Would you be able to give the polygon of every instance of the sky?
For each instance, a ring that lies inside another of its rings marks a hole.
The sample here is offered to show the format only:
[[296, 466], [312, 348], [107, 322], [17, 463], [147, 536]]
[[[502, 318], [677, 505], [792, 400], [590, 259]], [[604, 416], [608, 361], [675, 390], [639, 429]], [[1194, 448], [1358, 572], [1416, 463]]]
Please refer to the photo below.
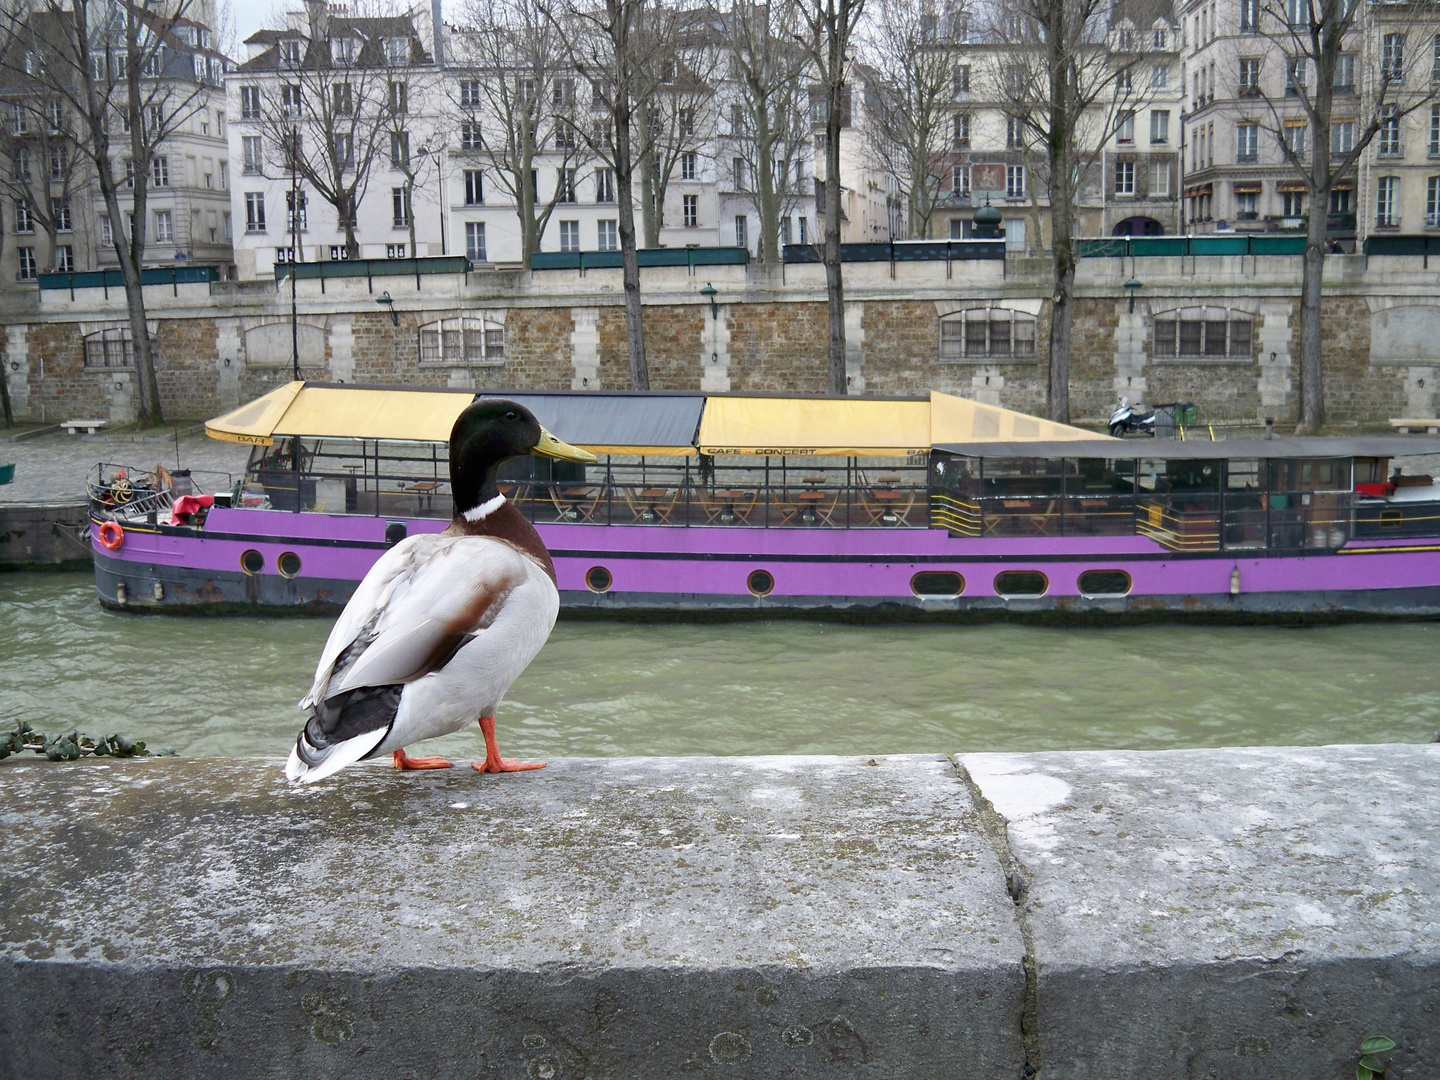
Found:
[[[236, 38], [239, 55], [235, 59], [244, 60], [242, 45], [245, 39], [262, 27], [275, 27], [282, 24], [282, 12], [290, 8], [302, 8], [302, 0], [297, 0], [287, 3], [282, 0], [229, 0], [234, 14], [237, 33]], [[447, 0], [446, 7], [448, 12], [450, 5]]]

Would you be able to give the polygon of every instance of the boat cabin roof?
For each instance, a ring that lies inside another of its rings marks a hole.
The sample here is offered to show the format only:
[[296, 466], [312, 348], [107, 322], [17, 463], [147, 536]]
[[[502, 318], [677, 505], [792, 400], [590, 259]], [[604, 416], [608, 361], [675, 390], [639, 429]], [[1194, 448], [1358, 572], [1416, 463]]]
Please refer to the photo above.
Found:
[[1106, 445], [1051, 441], [1019, 442], [970, 442], [937, 444], [934, 449], [959, 456], [985, 458], [1069, 459], [1084, 458], [1184, 460], [1362, 458], [1389, 458], [1440, 453], [1440, 438], [1380, 435], [1376, 436], [1290, 438], [1263, 439], [1254, 438], [1217, 441], [1175, 441], [1156, 439], [1115, 440]]

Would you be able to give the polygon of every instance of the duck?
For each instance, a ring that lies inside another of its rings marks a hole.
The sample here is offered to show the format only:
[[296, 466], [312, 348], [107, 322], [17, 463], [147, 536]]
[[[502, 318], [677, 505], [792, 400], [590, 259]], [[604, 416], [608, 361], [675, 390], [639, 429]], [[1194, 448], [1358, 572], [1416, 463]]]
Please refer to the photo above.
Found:
[[495, 712], [507, 690], [540, 651], [551, 633], [560, 605], [554, 564], [538, 532], [497, 488], [497, 469], [507, 459], [527, 454], [592, 464], [596, 457], [555, 437], [520, 403], [503, 399], [480, 399], [465, 408], [453, 425], [448, 449], [455, 515], [444, 532], [408, 536], [386, 551], [365, 576], [337, 620], [322, 651], [313, 684], [298, 706], [311, 712], [286, 763], [285, 776], [296, 784], [317, 782], [356, 762], [390, 754], [398, 771], [452, 768], [443, 757], [410, 757], [405, 751], [411, 744], [460, 730], [477, 719], [486, 742], [486, 760], [470, 764], [480, 773], [507, 773], [543, 768], [545, 763], [502, 759], [495, 736]]

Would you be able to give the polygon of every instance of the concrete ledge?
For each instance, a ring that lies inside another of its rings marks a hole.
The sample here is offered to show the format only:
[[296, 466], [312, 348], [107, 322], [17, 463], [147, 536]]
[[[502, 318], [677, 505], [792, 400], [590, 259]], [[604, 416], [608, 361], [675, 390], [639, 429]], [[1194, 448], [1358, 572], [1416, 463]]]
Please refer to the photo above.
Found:
[[1431, 1076], [1440, 1060], [1439, 746], [876, 758], [566, 760], [532, 776], [481, 777], [466, 769], [421, 775], [362, 767], [316, 788], [288, 789], [274, 761], [0, 762], [0, 818], [8, 854], [0, 872], [0, 1076], [676, 1077], [1019, 1077], [1027, 1060], [1044, 1078], [1334, 1078], [1353, 1072], [1354, 1048], [1369, 1033], [1395, 1039], [1393, 1078]]
[[[0, 503], [0, 571], [35, 569], [87, 569], [93, 564], [82, 531], [88, 524], [88, 506], [82, 502], [41, 504]], [[70, 535], [62, 535], [62, 530], [68, 530]]]

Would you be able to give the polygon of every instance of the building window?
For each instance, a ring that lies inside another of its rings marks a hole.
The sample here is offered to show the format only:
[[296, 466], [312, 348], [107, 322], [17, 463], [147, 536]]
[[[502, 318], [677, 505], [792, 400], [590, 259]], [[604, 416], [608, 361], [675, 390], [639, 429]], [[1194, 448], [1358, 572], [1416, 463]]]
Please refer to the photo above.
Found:
[[407, 246], [404, 242], [403, 243], [387, 244], [386, 259], [403, 259], [407, 257]]
[[1307, 57], [1297, 57], [1289, 59], [1286, 68], [1286, 96], [1300, 96], [1307, 83]]
[[1342, 53], [1336, 56], [1336, 66], [1333, 84], [1335, 91], [1341, 93], [1350, 93], [1354, 91], [1354, 54]]
[[1330, 214], [1349, 214], [1351, 210], [1351, 202], [1352, 190], [1348, 188], [1336, 188], [1331, 190], [1330, 201]]
[[504, 325], [495, 321], [470, 318], [455, 318], [442, 320], [419, 327], [419, 362], [423, 365], [454, 366], [492, 365], [504, 363], [505, 357]]
[[340, 81], [331, 84], [332, 113], [337, 117], [351, 116], [353, 112], [353, 88], [351, 83], [347, 81]]
[[[233, 233], [232, 214], [228, 211], [223, 212], [223, 239], [224, 243], [229, 244], [233, 243]], [[108, 219], [106, 219], [107, 224], [108, 229]]]
[[12, 176], [15, 181], [28, 183], [32, 180], [31, 159], [31, 152], [28, 146], [17, 146], [12, 152]]
[[405, 169], [409, 166], [408, 132], [390, 132], [390, 160], [392, 168], [399, 169]]
[[940, 324], [940, 360], [960, 360], [978, 358], [1030, 358], [1035, 356], [1036, 318], [1026, 313], [1001, 307], [970, 309], [942, 317]]
[[1240, 0], [1240, 33], [1258, 33], [1259, 13], [1259, 0]]
[[1400, 178], [1395, 176], [1384, 176], [1377, 179], [1376, 210], [1376, 228], [1397, 228], [1400, 220], [1398, 199]]
[[155, 241], [159, 243], [170, 243], [174, 241], [172, 212], [167, 210], [157, 210], [154, 215]]
[[1400, 120], [1393, 105], [1384, 107], [1383, 116], [1378, 133], [1378, 154], [1383, 155], [1389, 155], [1398, 156], [1402, 154]]
[[1154, 323], [1154, 357], [1159, 358], [1221, 358], [1252, 359], [1253, 317], [1247, 313], [1235, 312], [1220, 308], [1196, 308], [1168, 312], [1157, 316]]
[[394, 228], [408, 228], [411, 220], [411, 210], [410, 195], [408, 187], [403, 186], [392, 188], [392, 215]]
[[463, 80], [459, 82], [460, 98], [460, 104], [462, 108], [478, 108], [481, 103], [481, 83], [477, 80]]
[[579, 221], [563, 220], [559, 222], [560, 238], [560, 251], [565, 252], [579, 252], [581, 249]]
[[1354, 143], [1354, 121], [1349, 120], [1331, 122], [1331, 156], [1337, 158], [1342, 158], [1352, 151]]
[[602, 168], [595, 171], [595, 199], [597, 203], [607, 204], [616, 202], [614, 170], [606, 168]]
[[334, 63], [348, 65], [354, 63], [355, 51], [355, 42], [353, 38], [345, 37], [331, 40], [331, 58]]
[[291, 264], [296, 262], [295, 251], [295, 247], [283, 247], [275, 249], [274, 260], [276, 264]]
[[1258, 158], [1258, 135], [1259, 125], [1251, 123], [1237, 124], [1236, 163], [1255, 163]]
[[1007, 148], [1011, 149], [1024, 148], [1024, 123], [1021, 118], [1013, 116], [1007, 116]]
[[245, 194], [246, 214], [246, 233], [264, 233], [266, 229], [265, 205], [263, 193], [250, 192]]
[[99, 220], [102, 244], [106, 246], [113, 246], [113, 234], [111, 224], [111, 220], [108, 215], [102, 215]]
[[798, 216], [797, 229], [798, 243], [807, 245], [810, 241], [809, 233], [808, 218], [804, 216]]
[[682, 217], [684, 228], [696, 228], [698, 224], [698, 195], [683, 195], [682, 200]]
[[1239, 96], [1259, 96], [1261, 92], [1260, 79], [1262, 59], [1256, 58], [1240, 58], [1239, 63], [1239, 75], [1238, 92]]
[[734, 217], [735, 240], [735, 246], [743, 248], [748, 247], [747, 228], [748, 218], [744, 215], [738, 215]]
[[1440, 228], [1440, 176], [1432, 176], [1427, 179], [1427, 186], [1425, 224], [1427, 228]]
[[259, 175], [262, 171], [262, 148], [260, 136], [242, 136], [243, 162], [243, 172], [248, 175]]
[[1115, 165], [1114, 182], [1114, 192], [1116, 196], [1135, 196], [1135, 161], [1117, 161]]
[[953, 194], [957, 199], [968, 199], [971, 195], [971, 171], [969, 165], [953, 165], [951, 169], [951, 186]]
[[970, 146], [971, 130], [971, 119], [969, 113], [956, 113], [953, 118], [952, 149], [959, 151], [968, 150]]
[[73, 225], [70, 201], [68, 198], [51, 198], [51, 215], [56, 231], [65, 232], [72, 231]]
[[[287, 222], [287, 232], [303, 231], [308, 227], [307, 218], [308, 199], [303, 191], [298, 192], [286, 191]], [[298, 194], [298, 213], [296, 206]]]
[[240, 86], [241, 120], [260, 120], [262, 115], [261, 93], [259, 86]]
[[1286, 0], [1287, 23], [1291, 29], [1308, 29], [1311, 24], [1311, 17], [1310, 0]]
[[[685, 181], [693, 181], [697, 179], [697, 156], [695, 152], [684, 152], [681, 156], [681, 179]], [[613, 181], [613, 171], [611, 175]]]
[[27, 200], [15, 200], [15, 233], [20, 234], [29, 234], [34, 232], [34, 217]]
[[576, 176], [577, 170], [569, 168], [561, 168], [556, 170], [557, 174], [556, 187], [556, 203], [573, 204], [577, 202], [576, 187]]
[[408, 63], [409, 55], [409, 41], [405, 38], [388, 38], [385, 44], [387, 64], [392, 67], [402, 67]]
[[69, 150], [65, 145], [51, 147], [49, 158], [50, 168], [50, 178], [52, 182], [61, 183], [66, 182], [70, 161]]
[[616, 220], [599, 220], [598, 225], [598, 251], [614, 251], [619, 250], [618, 228]]
[[405, 115], [408, 111], [408, 88], [406, 82], [392, 81], [389, 85], [389, 105], [392, 115]]
[[732, 160], [732, 175], [735, 191], [740, 192], [747, 190], [746, 183], [746, 161], [741, 157], [734, 157]]
[[1393, 83], [1404, 83], [1404, 56], [1406, 35], [1402, 33], [1388, 33], [1383, 35], [1381, 57], [1381, 78]]
[[1308, 123], [1303, 120], [1286, 120], [1283, 127], [1285, 145], [1296, 158], [1303, 160], [1306, 154]]
[[479, 263], [488, 261], [486, 245], [486, 228], [484, 222], [467, 222], [465, 227], [466, 233], [466, 255], [471, 262]]
[[1152, 66], [1152, 71], [1150, 83], [1151, 89], [1162, 90], [1168, 88], [1168, 80], [1169, 66], [1164, 64], [1157, 64]]
[[1432, 105], [1430, 112], [1428, 147], [1428, 153], [1432, 156], [1440, 156], [1440, 105]]
[[58, 245], [56, 249], [56, 272], [72, 273], [75, 269], [75, 263], [72, 245]]
[[952, 76], [952, 93], [958, 100], [969, 96], [970, 90], [970, 65], [962, 65], [954, 68]]
[[111, 328], [87, 335], [83, 338], [85, 367], [93, 369], [121, 369], [134, 367], [133, 349], [130, 331], [124, 328]]
[[480, 122], [471, 120], [461, 121], [460, 130], [461, 136], [460, 143], [462, 151], [477, 151], [483, 148], [483, 137]]
[[1021, 165], [1006, 165], [1006, 199], [1021, 199], [1025, 197], [1025, 167]]
[[1170, 198], [1171, 162], [1165, 159], [1165, 161], [1153, 162], [1150, 167], [1150, 195], [1155, 198]]
[[1302, 191], [1289, 190], [1281, 192], [1282, 198], [1282, 216], [1286, 218], [1295, 218], [1302, 217], [1305, 213], [1305, 203], [1306, 193]]
[[297, 84], [283, 84], [281, 88], [282, 116], [287, 119], [296, 119], [302, 116], [302, 102], [301, 87]]
[[1258, 216], [1258, 191], [1236, 191], [1235, 196], [1236, 217], [1240, 220], [1256, 220]]
[[1150, 114], [1151, 122], [1150, 140], [1153, 145], [1162, 145], [1168, 143], [1168, 131], [1170, 114], [1168, 110], [1152, 110]]
[[354, 169], [354, 159], [353, 138], [352, 134], [336, 134], [333, 139], [334, 145], [334, 163], [343, 171]]
[[152, 174], [151, 179], [154, 187], [163, 188], [169, 186], [169, 176], [168, 161], [166, 157], [160, 156], [152, 160]]
[[466, 206], [478, 206], [484, 204], [484, 194], [483, 173], [479, 170], [464, 170], [464, 201]]
[[37, 265], [34, 247], [24, 246], [18, 248], [18, 264], [17, 279], [24, 281], [35, 280], [37, 276]]

